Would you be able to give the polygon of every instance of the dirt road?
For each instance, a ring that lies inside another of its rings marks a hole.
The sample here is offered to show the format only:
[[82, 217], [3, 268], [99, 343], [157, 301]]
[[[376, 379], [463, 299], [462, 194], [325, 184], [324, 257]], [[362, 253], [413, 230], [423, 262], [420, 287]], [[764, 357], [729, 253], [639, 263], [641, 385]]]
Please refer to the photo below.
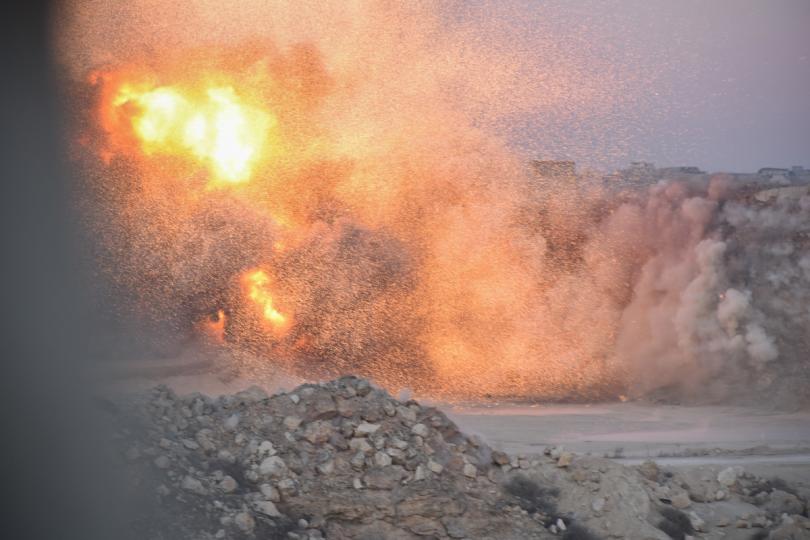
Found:
[[693, 407], [635, 403], [616, 403], [593, 405], [518, 405], [450, 406], [449, 414], [465, 431], [480, 434], [493, 444], [509, 452], [530, 454], [540, 452], [548, 445], [562, 445], [574, 452], [608, 457], [630, 464], [650, 459], [672, 467], [686, 467], [702, 465], [741, 465], [752, 472], [765, 476], [790, 476], [810, 483], [810, 411], [788, 413], [729, 406]]

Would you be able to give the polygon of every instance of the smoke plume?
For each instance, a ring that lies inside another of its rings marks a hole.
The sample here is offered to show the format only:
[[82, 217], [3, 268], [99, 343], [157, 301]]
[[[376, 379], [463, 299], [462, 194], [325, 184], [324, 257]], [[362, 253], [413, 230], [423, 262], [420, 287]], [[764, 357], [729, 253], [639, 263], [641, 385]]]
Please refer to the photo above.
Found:
[[[729, 398], [742, 387], [773, 389], [806, 366], [810, 266], [807, 246], [808, 195], [754, 204], [721, 175], [696, 181], [666, 180], [648, 188], [616, 191], [589, 177], [541, 181], [504, 139], [503, 122], [524, 112], [554, 111], [560, 95], [569, 93], [591, 115], [630, 98], [623, 85], [588, 70], [575, 54], [538, 61], [502, 42], [477, 40], [474, 28], [448, 25], [451, 10], [420, 2], [167, 2], [143, 0], [115, 5], [98, 1], [67, 3], [56, 43], [72, 85], [77, 121], [77, 149], [88, 184], [83, 204], [98, 240], [100, 265], [122, 304], [159, 335], [187, 336], [221, 312], [223, 344], [249, 366], [267, 364], [316, 378], [357, 371], [390, 386], [465, 398], [492, 395], [556, 399], [613, 398], [622, 393], [708, 400]], [[209, 173], [136, 146], [114, 110], [124, 81], [181, 86], [225, 78], [231, 92], [271, 111], [271, 153], [245, 185], [214, 185]], [[261, 302], [265, 320], [258, 319], [250, 301]]]

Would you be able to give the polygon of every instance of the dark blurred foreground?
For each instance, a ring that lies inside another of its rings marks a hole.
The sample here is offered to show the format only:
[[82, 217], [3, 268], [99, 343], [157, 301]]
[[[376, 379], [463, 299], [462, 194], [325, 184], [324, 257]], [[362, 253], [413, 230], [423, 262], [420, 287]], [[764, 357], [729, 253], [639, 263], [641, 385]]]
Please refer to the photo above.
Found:
[[121, 485], [107, 461], [105, 447], [111, 432], [100, 419], [98, 409], [91, 404], [92, 385], [88, 381], [93, 325], [88, 317], [70, 212], [70, 176], [62, 152], [56, 90], [48, 47], [48, 2], [4, 3], [2, 18], [2, 144], [1, 248], [2, 346], [2, 461], [4, 537], [19, 539], [125, 538], [117, 528], [125, 522], [119, 492]]

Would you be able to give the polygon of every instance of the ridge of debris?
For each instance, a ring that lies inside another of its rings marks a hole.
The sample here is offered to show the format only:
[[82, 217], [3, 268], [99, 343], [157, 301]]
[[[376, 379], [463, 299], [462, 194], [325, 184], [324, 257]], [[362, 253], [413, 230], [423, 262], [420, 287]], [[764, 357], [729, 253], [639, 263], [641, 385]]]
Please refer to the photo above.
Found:
[[727, 528], [756, 528], [767, 533], [763, 538], [804, 538], [810, 531], [807, 509], [808, 493], [782, 482], [766, 482], [734, 468], [715, 472], [668, 473], [651, 461], [633, 469], [602, 458], [575, 455], [556, 446], [537, 456], [512, 456], [491, 447], [478, 436], [464, 434], [442, 411], [411, 400], [402, 403], [364, 379], [348, 376], [327, 383], [302, 385], [290, 392], [270, 396], [258, 387], [215, 398], [196, 393], [181, 397], [163, 385], [114, 410], [125, 416], [127, 428], [120, 433], [123, 461], [140, 495], [137, 520], [131, 525], [139, 538], [160, 539], [284, 538], [289, 539], [499, 539], [689, 538], [692, 534], [719, 539]]

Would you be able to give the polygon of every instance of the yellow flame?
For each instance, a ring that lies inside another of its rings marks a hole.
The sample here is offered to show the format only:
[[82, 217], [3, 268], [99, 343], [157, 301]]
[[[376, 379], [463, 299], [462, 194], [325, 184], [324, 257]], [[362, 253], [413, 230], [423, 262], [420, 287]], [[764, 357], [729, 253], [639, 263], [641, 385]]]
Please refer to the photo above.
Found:
[[245, 276], [245, 282], [247, 286], [247, 297], [258, 306], [264, 319], [269, 322], [277, 329], [282, 329], [287, 326], [288, 321], [287, 317], [277, 310], [275, 306], [273, 296], [269, 288], [270, 282], [270, 278], [264, 270], [259, 269], [248, 272]]
[[134, 106], [135, 111], [130, 118], [133, 130], [147, 154], [157, 153], [190, 156], [209, 168], [214, 179], [234, 183], [248, 181], [261, 156], [268, 139], [268, 132], [277, 121], [269, 112], [244, 104], [231, 86], [208, 88], [201, 97], [194, 99], [175, 87], [137, 88], [131, 85], [123, 85], [112, 103], [117, 107]]

